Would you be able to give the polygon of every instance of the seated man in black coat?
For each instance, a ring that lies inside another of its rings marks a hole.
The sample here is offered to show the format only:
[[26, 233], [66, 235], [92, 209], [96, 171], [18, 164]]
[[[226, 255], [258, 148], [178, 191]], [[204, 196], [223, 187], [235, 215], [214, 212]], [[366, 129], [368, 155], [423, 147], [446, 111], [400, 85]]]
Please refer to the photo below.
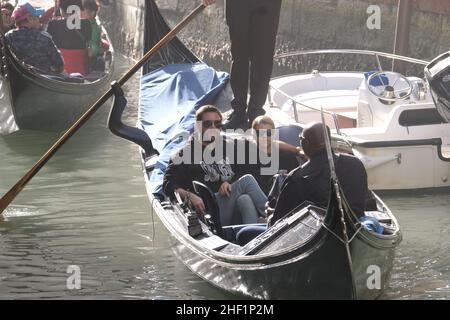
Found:
[[[274, 208], [268, 208], [268, 212], [273, 214], [271, 221], [272, 224], [284, 216], [296, 207], [305, 201], [309, 201], [319, 206], [326, 207], [329, 199], [330, 189], [330, 170], [323, 132], [323, 125], [320, 123], [311, 123], [304, 130], [300, 138], [303, 150], [309, 161], [302, 166], [293, 170], [286, 179], [281, 189], [281, 192]], [[353, 156], [345, 154], [334, 154], [334, 159], [337, 176], [345, 197], [355, 214], [359, 217], [364, 215], [366, 200], [368, 195], [367, 174], [361, 161], [357, 158]]]
[[[268, 223], [269, 227], [305, 201], [311, 202], [319, 206], [326, 207], [328, 203], [330, 192], [330, 168], [328, 160], [323, 131], [323, 125], [320, 123], [311, 123], [305, 127], [300, 138], [303, 150], [308, 160], [305, 164], [293, 170], [288, 176], [282, 185], [280, 193], [272, 208], [266, 203], [266, 212], [269, 217]], [[367, 174], [361, 161], [354, 156], [342, 154], [334, 154], [334, 159], [337, 176], [345, 197], [354, 213], [359, 217], [363, 216], [368, 195]], [[238, 241], [242, 246], [258, 234], [264, 231], [264, 227], [248, 227], [241, 230], [237, 236]]]

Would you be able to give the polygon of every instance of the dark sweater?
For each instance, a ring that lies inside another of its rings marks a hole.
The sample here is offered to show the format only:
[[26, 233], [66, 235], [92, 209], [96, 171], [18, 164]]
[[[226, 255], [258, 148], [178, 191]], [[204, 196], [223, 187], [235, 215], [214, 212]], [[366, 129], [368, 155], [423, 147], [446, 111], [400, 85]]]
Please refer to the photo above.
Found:
[[[327, 207], [330, 193], [330, 170], [326, 151], [324, 150], [311, 158], [308, 162], [294, 170], [288, 175], [281, 188], [281, 192], [276, 203], [272, 224], [284, 216], [299, 205], [306, 201], [309, 201], [319, 206]], [[343, 154], [339, 154], [334, 157], [337, 176], [345, 196], [351, 208], [357, 216], [363, 216], [368, 195], [367, 174], [361, 161], [357, 158], [353, 156]]]
[[62, 71], [64, 64], [63, 60], [54, 43], [50, 34], [39, 29], [22, 28], [9, 31], [5, 36], [7, 41], [8, 41], [17, 57], [24, 62], [45, 72], [51, 72], [57, 70]]
[[[199, 181], [205, 184], [214, 192], [218, 191], [223, 182], [227, 181], [231, 184], [245, 174], [253, 174], [254, 167], [245, 164], [237, 164], [243, 161], [239, 161], [243, 151], [238, 152], [237, 147], [237, 141], [229, 139], [224, 140], [222, 156], [218, 154], [216, 161], [212, 162], [204, 158], [205, 154], [210, 154], [201, 143], [191, 139], [171, 160], [166, 171], [163, 182], [163, 189], [166, 195], [173, 197], [175, 189], [182, 188], [186, 190], [193, 191], [192, 181]], [[196, 151], [201, 150], [200, 157], [197, 159], [193, 158]], [[246, 150], [248, 151], [249, 145], [248, 141], [241, 142], [245, 145]], [[215, 157], [215, 152], [210, 153]], [[230, 150], [234, 150], [231, 154]], [[245, 157], [244, 163], [247, 161]]]

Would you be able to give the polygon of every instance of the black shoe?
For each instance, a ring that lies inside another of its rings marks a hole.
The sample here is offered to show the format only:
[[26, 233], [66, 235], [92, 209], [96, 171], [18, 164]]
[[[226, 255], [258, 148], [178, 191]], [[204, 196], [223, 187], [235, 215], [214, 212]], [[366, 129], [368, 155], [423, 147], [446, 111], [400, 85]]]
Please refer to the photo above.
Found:
[[246, 130], [249, 126], [248, 121], [248, 119], [245, 112], [239, 112], [233, 111], [225, 121], [223, 124], [223, 129], [238, 129], [238, 128]]

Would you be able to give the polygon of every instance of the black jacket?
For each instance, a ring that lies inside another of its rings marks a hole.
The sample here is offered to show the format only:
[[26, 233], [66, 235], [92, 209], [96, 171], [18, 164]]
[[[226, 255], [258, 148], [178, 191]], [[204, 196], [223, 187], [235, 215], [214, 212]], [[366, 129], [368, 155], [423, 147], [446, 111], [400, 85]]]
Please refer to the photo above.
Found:
[[[207, 185], [213, 192], [217, 192], [224, 181], [232, 183], [245, 174], [254, 174], [255, 168], [247, 164], [249, 144], [249, 141], [241, 141], [245, 147], [244, 158], [242, 158], [242, 150], [238, 149], [238, 144], [236, 140], [224, 139], [222, 156], [217, 155], [217, 162], [205, 161], [204, 157], [205, 147], [199, 142], [192, 138], [171, 160], [164, 176], [163, 185], [163, 189], [166, 195], [173, 197], [175, 189], [182, 188], [186, 190], [193, 191], [192, 181], [199, 181]], [[195, 159], [194, 152], [201, 150], [200, 158]], [[211, 152], [212, 156], [215, 156], [215, 152]]]
[[[263, 168], [268, 168], [272, 165], [261, 163], [260, 153], [256, 144], [246, 139], [234, 139], [226, 138], [222, 152], [224, 156], [218, 163], [206, 164], [204, 159], [194, 159], [194, 147], [203, 152], [205, 149], [200, 143], [192, 139], [174, 156], [182, 159], [188, 159], [187, 163], [175, 163], [173, 157], [169, 164], [164, 177], [163, 185], [163, 189], [166, 195], [173, 197], [174, 190], [178, 188], [182, 188], [186, 190], [193, 191], [192, 181], [196, 180], [206, 184], [213, 192], [217, 192], [223, 182], [226, 181], [232, 183], [241, 177], [246, 174], [251, 174], [257, 181], [263, 191], [267, 194], [271, 186], [273, 174], [277, 173], [280, 168], [289, 171], [299, 165], [296, 157], [291, 153], [280, 151], [279, 156], [279, 164], [276, 169], [272, 174], [261, 175]], [[231, 149], [235, 151], [231, 154], [226, 153]], [[275, 161], [274, 157], [270, 160]]]
[[50, 20], [47, 27], [47, 31], [52, 37], [54, 42], [58, 48], [63, 49], [76, 49], [78, 50], [87, 48], [87, 46], [91, 39], [91, 34], [92, 30], [90, 21], [87, 19], [80, 19], [80, 29], [69, 29], [67, 19], [63, 19], [61, 20]]
[[[273, 164], [262, 164], [258, 154], [258, 160], [257, 164], [253, 165], [253, 174], [262, 189], [266, 195], [268, 195], [273, 183], [273, 175], [278, 173], [279, 170], [284, 170], [289, 173], [290, 172], [299, 166], [299, 162], [294, 154], [290, 152], [278, 149], [274, 149], [273, 152], [278, 152], [278, 164], [276, 172], [272, 172], [271, 174], [261, 174], [261, 168], [268, 168]], [[274, 156], [271, 161], [275, 161]]]
[[[296, 207], [305, 201], [309, 201], [319, 206], [327, 207], [330, 191], [330, 170], [326, 150], [318, 153], [302, 166], [292, 171], [288, 176], [281, 187], [281, 191], [276, 203], [272, 224], [284, 216]], [[345, 196], [351, 208], [357, 216], [363, 216], [368, 195], [367, 174], [361, 161], [357, 158], [350, 155], [340, 154], [334, 156], [334, 160], [338, 179]]]

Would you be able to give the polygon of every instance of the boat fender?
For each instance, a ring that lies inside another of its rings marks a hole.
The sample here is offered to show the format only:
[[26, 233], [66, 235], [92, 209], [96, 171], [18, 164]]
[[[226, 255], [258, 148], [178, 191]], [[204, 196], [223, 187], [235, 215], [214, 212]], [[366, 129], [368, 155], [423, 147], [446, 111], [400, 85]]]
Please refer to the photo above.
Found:
[[108, 120], [108, 125], [111, 132], [116, 135], [122, 138], [130, 141], [135, 143], [141, 147], [145, 152], [145, 158], [147, 159], [159, 155], [159, 152], [155, 149], [153, 147], [151, 140], [147, 134], [144, 130], [126, 125], [122, 121], [122, 115], [127, 103], [124, 93], [120, 85], [117, 81], [113, 81], [111, 85], [114, 95], [114, 101]]
[[379, 234], [383, 234], [384, 230], [384, 228], [376, 218], [369, 216], [362, 216], [364, 217], [360, 217], [359, 220], [360, 221], [362, 226], [368, 231], [371, 231]]

